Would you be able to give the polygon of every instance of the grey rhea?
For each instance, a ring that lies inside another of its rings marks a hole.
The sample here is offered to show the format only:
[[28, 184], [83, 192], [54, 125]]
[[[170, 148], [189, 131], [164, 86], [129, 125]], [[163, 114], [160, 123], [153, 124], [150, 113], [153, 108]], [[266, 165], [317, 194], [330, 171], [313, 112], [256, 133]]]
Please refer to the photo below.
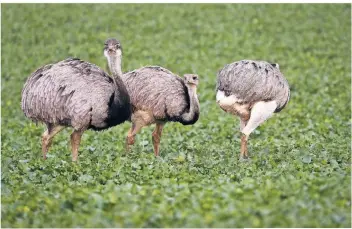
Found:
[[217, 90], [216, 99], [221, 108], [226, 112], [239, 116], [240, 120], [240, 129], [242, 133], [241, 140], [241, 157], [248, 158], [247, 144], [250, 133], [274, 113], [280, 111], [285, 107], [289, 100], [290, 94], [289, 84], [280, 71], [278, 64], [272, 64], [264, 61], [242, 60], [227, 65], [218, 72], [216, 90]]
[[122, 123], [130, 118], [131, 113], [130, 98], [121, 78], [121, 51], [120, 46], [116, 46], [112, 47], [106, 44], [104, 51], [112, 67], [112, 77], [105, 73], [102, 69], [95, 65], [75, 58], [71, 58], [52, 64], [44, 66], [35, 71], [27, 80], [22, 91], [22, 109], [26, 117], [31, 119], [36, 122], [42, 122], [46, 124], [47, 129], [42, 136], [42, 150], [44, 159], [45, 159], [53, 138], [56, 134], [66, 127], [73, 127], [74, 131], [71, 135], [72, 156], [72, 160], [76, 161], [78, 157], [78, 149], [83, 132], [88, 129], [99, 130], [103, 130]]
[[[131, 118], [132, 126], [128, 133], [126, 140], [126, 145], [128, 149], [135, 141], [135, 136], [144, 126], [148, 126], [156, 123], [156, 127], [152, 135], [155, 156], [159, 156], [159, 147], [162, 130], [166, 122], [170, 121], [182, 123], [184, 125], [189, 125], [193, 124], [198, 120], [200, 111], [199, 102], [197, 95], [198, 75], [194, 74], [185, 74], [183, 79], [166, 69], [158, 66], [146, 66], [123, 74], [122, 79], [127, 89], [131, 99], [132, 110], [132, 114]], [[111, 66], [109, 65], [111, 71]]]

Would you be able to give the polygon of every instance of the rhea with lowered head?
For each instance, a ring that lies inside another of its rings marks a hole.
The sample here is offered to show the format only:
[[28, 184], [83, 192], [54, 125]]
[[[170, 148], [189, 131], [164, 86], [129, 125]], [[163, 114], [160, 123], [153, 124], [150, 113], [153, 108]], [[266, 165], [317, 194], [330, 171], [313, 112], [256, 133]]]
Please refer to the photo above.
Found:
[[[198, 120], [200, 111], [199, 102], [197, 95], [198, 75], [192, 74], [185, 74], [183, 79], [166, 69], [158, 66], [146, 66], [123, 74], [122, 79], [127, 89], [131, 99], [132, 113], [131, 120], [132, 126], [128, 133], [126, 140], [127, 148], [134, 144], [136, 135], [143, 127], [156, 124], [155, 130], [152, 134], [152, 138], [155, 156], [159, 156], [159, 147], [162, 131], [165, 123], [170, 121], [182, 123], [184, 125], [189, 125], [193, 124]], [[115, 39], [110, 39], [107, 44], [120, 43]], [[110, 71], [113, 71], [110, 64]]]
[[122, 74], [121, 67], [121, 47], [116, 44], [113, 48], [109, 43], [105, 43], [104, 53], [108, 60], [112, 75], [110, 76], [96, 65], [75, 58], [71, 58], [52, 64], [44, 66], [35, 71], [27, 80], [22, 91], [22, 109], [26, 117], [31, 119], [36, 122], [42, 122], [47, 125], [47, 129], [42, 136], [42, 148], [43, 158], [45, 159], [53, 138], [58, 133], [66, 127], [73, 127], [73, 133], [71, 134], [72, 160], [76, 161], [78, 157], [78, 149], [83, 132], [88, 129], [98, 130], [103, 130], [117, 125], [129, 119], [131, 114], [130, 98], [123, 82], [121, 79]]
[[241, 141], [241, 158], [248, 158], [247, 142], [250, 134], [255, 129], [273, 114], [279, 112], [285, 107], [289, 100], [290, 94], [289, 84], [280, 71], [278, 64], [273, 64], [263, 61], [243, 60], [226, 65], [217, 75], [216, 98], [217, 102], [224, 111], [240, 117], [240, 131], [242, 132]]
[[132, 107], [132, 126], [128, 133], [126, 141], [127, 146], [135, 144], [135, 136], [144, 126], [148, 126], [155, 123], [156, 127], [152, 134], [152, 139], [155, 156], [159, 156], [159, 147], [162, 131], [165, 123], [170, 121], [182, 123], [184, 125], [190, 125], [195, 123], [199, 117], [199, 103], [196, 91], [198, 83], [198, 76], [194, 74], [186, 74], [183, 79], [164, 68], [155, 66], [141, 68], [123, 75], [123, 79], [130, 94]]

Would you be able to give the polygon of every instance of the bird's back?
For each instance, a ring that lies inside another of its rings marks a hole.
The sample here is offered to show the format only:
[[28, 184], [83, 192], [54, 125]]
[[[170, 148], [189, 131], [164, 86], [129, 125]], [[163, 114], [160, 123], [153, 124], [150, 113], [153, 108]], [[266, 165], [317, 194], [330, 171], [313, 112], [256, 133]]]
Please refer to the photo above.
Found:
[[280, 71], [277, 64], [273, 64], [263, 61], [243, 60], [229, 64], [219, 71], [217, 78], [217, 84], [216, 89], [224, 92], [226, 96], [235, 95], [238, 100], [244, 103], [254, 103], [258, 101], [266, 101], [275, 100], [278, 104], [277, 112], [281, 110], [285, 106], [289, 99], [290, 92], [288, 83]]
[[22, 91], [22, 109], [25, 115], [35, 121], [39, 121], [47, 123], [52, 123], [69, 126], [72, 126], [77, 129], [82, 128], [89, 123], [98, 127], [105, 125], [105, 121], [108, 117], [108, 104], [111, 98], [116, 92], [112, 79], [105, 72], [95, 65], [89, 63], [78, 59], [69, 58], [54, 64], [47, 65], [38, 69], [27, 80]]
[[147, 111], [151, 111], [156, 119], [166, 119], [179, 116], [189, 107], [189, 96], [185, 85], [183, 81], [180, 77], [166, 69], [158, 66], [147, 66], [124, 74], [122, 78], [130, 95], [132, 105], [134, 109]]

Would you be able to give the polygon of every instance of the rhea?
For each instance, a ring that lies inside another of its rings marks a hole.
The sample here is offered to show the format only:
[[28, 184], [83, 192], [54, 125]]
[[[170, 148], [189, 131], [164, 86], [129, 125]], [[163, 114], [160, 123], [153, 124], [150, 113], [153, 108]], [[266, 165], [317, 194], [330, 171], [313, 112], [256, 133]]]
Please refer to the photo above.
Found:
[[250, 134], [261, 124], [275, 113], [279, 112], [285, 107], [289, 100], [290, 94], [289, 84], [280, 71], [278, 64], [273, 64], [263, 61], [244, 60], [228, 64], [220, 70], [217, 76], [216, 97], [216, 101], [224, 111], [240, 117], [240, 131], [242, 132], [241, 141], [241, 147], [240, 154], [242, 158], [248, 158], [247, 142]]
[[27, 80], [22, 91], [22, 109], [26, 117], [31, 119], [36, 122], [41, 122], [45, 124], [47, 128], [42, 137], [42, 148], [43, 158], [46, 159], [46, 155], [52, 142], [54, 136], [66, 127], [73, 127], [73, 132], [71, 135], [72, 161], [76, 161], [78, 157], [78, 150], [82, 135], [85, 130], [90, 129], [98, 131], [112, 127], [124, 122], [130, 118], [131, 113], [130, 98], [126, 88], [121, 78], [122, 74], [121, 67], [121, 57], [122, 53], [120, 44], [111, 44], [105, 43], [104, 52], [108, 60], [112, 75], [111, 77], [98, 66], [76, 58], [71, 58], [52, 64], [44, 66], [35, 71]]
[[[198, 120], [200, 111], [199, 106], [199, 102], [197, 94], [197, 87], [199, 80], [197, 74], [185, 74], [183, 79], [177, 75], [166, 69], [158, 66], [147, 66], [126, 73], [122, 75], [122, 79], [126, 87], [131, 99], [132, 113], [131, 118], [132, 126], [129, 131], [126, 140], [127, 149], [134, 144], [136, 135], [143, 127], [156, 124], [155, 129], [152, 134], [152, 139], [155, 156], [159, 156], [159, 148], [162, 131], [166, 122], [178, 122], [184, 125], [189, 125], [193, 124]], [[114, 38], [108, 41], [110, 44], [119, 43]], [[111, 71], [113, 70], [110, 65], [109, 66]]]

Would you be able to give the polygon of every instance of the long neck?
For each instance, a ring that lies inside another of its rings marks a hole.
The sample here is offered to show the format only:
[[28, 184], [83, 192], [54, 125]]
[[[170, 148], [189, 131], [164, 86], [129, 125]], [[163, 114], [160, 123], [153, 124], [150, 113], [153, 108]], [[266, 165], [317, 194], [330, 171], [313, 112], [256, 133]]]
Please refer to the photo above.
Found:
[[107, 56], [108, 63], [110, 71], [112, 75], [114, 82], [118, 84], [118, 83], [122, 82], [121, 77], [122, 77], [121, 56]]
[[[121, 60], [121, 55], [111, 56], [107, 55], [106, 57], [107, 57], [109, 68], [112, 75], [112, 78], [116, 86], [116, 90], [119, 90], [119, 94], [121, 98], [122, 100], [123, 98], [124, 103], [130, 103], [130, 97], [129, 97], [127, 89], [122, 79]], [[117, 95], [116, 93], [115, 96]]]
[[188, 85], [186, 84], [190, 100], [190, 107], [188, 112], [182, 114], [182, 116], [181, 116], [184, 122], [192, 124], [196, 122], [198, 120], [200, 108], [199, 107], [199, 103], [198, 98], [196, 93], [197, 89], [195, 85]]

